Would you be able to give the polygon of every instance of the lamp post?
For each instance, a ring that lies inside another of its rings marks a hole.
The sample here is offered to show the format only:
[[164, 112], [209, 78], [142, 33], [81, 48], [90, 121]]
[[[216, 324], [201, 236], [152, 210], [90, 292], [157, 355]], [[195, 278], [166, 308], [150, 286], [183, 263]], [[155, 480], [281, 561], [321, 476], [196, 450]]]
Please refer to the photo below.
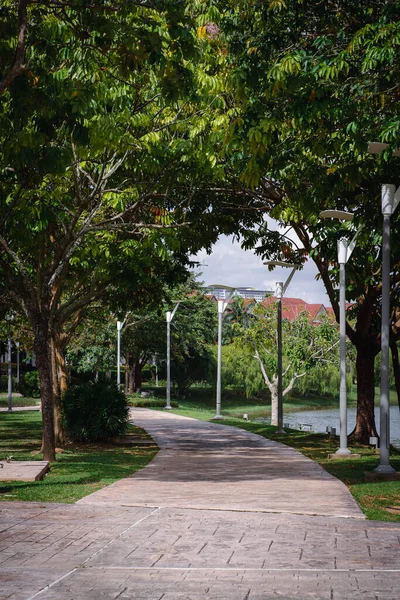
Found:
[[229, 291], [228, 297], [223, 300], [219, 299], [217, 304], [218, 310], [218, 325], [217, 360], [217, 372], [216, 395], [216, 414], [213, 418], [213, 420], [222, 420], [223, 418], [221, 414], [221, 383], [222, 361], [222, 324], [223, 314], [236, 288], [220, 284], [214, 284], [209, 286], [211, 288]]
[[299, 267], [296, 265], [290, 263], [286, 263], [282, 261], [265, 261], [263, 264], [275, 267], [275, 266], [279, 266], [287, 268], [293, 268], [285, 283], [281, 282], [276, 282], [277, 314], [277, 334], [278, 376], [278, 428], [277, 433], [281, 434], [286, 433], [283, 428], [283, 401], [282, 350], [282, 298], [292, 279], [295, 272]]
[[395, 211], [400, 200], [400, 187], [396, 190], [395, 186], [390, 184], [382, 184], [382, 191], [383, 238], [382, 245], [382, 305], [381, 328], [381, 376], [380, 399], [380, 464], [374, 471], [384, 473], [391, 473], [396, 470], [390, 465], [390, 398], [389, 375], [389, 350], [390, 328], [390, 217]]
[[119, 389], [120, 387], [120, 350], [121, 334], [121, 330], [124, 324], [125, 323], [117, 320], [117, 385]]
[[166, 398], [166, 409], [171, 411], [171, 400], [170, 391], [171, 387], [170, 364], [170, 327], [171, 323], [181, 301], [176, 301], [176, 304], [172, 312], [168, 310], [166, 314], [167, 332], [167, 375]]
[[157, 388], [159, 386], [158, 373], [157, 356], [156, 354], [155, 354], [152, 359], [152, 365], [155, 366], [155, 384]]
[[16, 376], [17, 380], [17, 384], [21, 383], [20, 382], [20, 353], [19, 349], [20, 345], [20, 342], [17, 341], [15, 344], [17, 349], [17, 374]]
[[[397, 190], [393, 184], [383, 184], [381, 190], [381, 207], [383, 218], [382, 263], [382, 304], [381, 327], [381, 373], [380, 396], [380, 462], [374, 471], [380, 473], [392, 473], [396, 470], [390, 465], [390, 398], [389, 375], [389, 350], [390, 328], [390, 217], [395, 212], [400, 200], [400, 186]], [[386, 144], [375, 142], [368, 145], [368, 152], [375, 154], [379, 154], [390, 146]], [[393, 152], [393, 156], [400, 156], [400, 148]]]
[[[340, 442], [340, 446], [336, 453], [339, 456], [352, 454], [347, 445], [347, 397], [346, 374], [346, 323], [345, 300], [345, 266], [351, 255], [355, 246], [356, 239], [360, 230], [359, 228], [349, 245], [347, 238], [343, 237], [339, 239], [337, 244], [338, 260], [340, 271], [339, 288], [340, 292], [339, 303], [340, 346]], [[352, 221], [354, 214], [345, 211], [327, 210], [320, 213], [320, 218], [335, 218], [342, 221]]]
[[8, 407], [7, 411], [12, 413], [12, 355], [11, 357], [12, 352], [11, 331], [11, 323], [13, 319], [13, 314], [9, 314], [5, 317], [8, 324], [8, 342], [7, 346], [8, 370]]

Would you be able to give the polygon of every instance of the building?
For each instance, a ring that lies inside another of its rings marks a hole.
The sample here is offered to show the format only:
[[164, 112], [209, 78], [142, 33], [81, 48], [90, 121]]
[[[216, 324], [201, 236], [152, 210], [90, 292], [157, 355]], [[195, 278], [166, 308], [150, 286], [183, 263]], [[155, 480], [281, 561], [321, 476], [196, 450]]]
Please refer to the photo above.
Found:
[[[257, 302], [261, 302], [268, 296], [272, 295], [274, 291], [268, 290], [264, 290], [256, 289], [249, 287], [236, 287], [231, 297], [238, 296], [245, 299], [253, 299]], [[218, 288], [209, 287], [207, 289], [207, 293], [213, 295], [216, 300], [226, 300], [230, 294], [230, 290]]]

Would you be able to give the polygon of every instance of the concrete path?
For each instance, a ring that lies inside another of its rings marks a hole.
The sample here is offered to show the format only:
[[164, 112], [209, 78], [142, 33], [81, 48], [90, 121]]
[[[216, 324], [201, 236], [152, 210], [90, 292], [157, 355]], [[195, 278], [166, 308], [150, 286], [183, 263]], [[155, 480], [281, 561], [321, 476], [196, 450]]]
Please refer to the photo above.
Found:
[[363, 514], [344, 484], [329, 474], [318, 465], [292, 448], [233, 427], [204, 422], [168, 413], [143, 409], [131, 409], [131, 416], [135, 424], [145, 429], [160, 447], [160, 452], [150, 465], [132, 477], [121, 480], [79, 501], [80, 504], [104, 503], [125, 505], [201, 509], [291, 513], [364, 518]]
[[[0, 502], [0, 600], [268, 600], [272, 599], [295, 600], [397, 600], [400, 596], [400, 524], [365, 521], [343, 487], [284, 446], [217, 424], [206, 424], [168, 414], [137, 410], [133, 415], [136, 423], [147, 428], [162, 448], [156, 460], [142, 472], [80, 501], [75, 505]], [[296, 505], [296, 489], [300, 500]]]

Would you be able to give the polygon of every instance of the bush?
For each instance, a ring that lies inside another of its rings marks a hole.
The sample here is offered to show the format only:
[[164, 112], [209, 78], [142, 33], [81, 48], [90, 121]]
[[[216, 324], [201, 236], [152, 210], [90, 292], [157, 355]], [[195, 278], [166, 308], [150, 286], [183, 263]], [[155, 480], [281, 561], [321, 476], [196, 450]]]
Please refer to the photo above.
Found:
[[[165, 408], [166, 404], [166, 400], [161, 398], [143, 398], [129, 397], [129, 403], [131, 406], [143, 408]], [[171, 407], [175, 408], [179, 408], [179, 403], [171, 399]]]
[[41, 398], [40, 389], [39, 375], [37, 370], [36, 370], [25, 373], [21, 378], [18, 387], [18, 391], [25, 397]]
[[[8, 375], [2, 375], [0, 378], [0, 392], [4, 393], [8, 392]], [[12, 389], [15, 391], [17, 388], [17, 381], [15, 377], [13, 375], [12, 380]]]
[[67, 435], [72, 439], [78, 441], [91, 442], [108, 441], [126, 432], [128, 424], [128, 406], [126, 397], [118, 388], [116, 383], [89, 382], [79, 386], [73, 386], [64, 394], [62, 402], [63, 421]]

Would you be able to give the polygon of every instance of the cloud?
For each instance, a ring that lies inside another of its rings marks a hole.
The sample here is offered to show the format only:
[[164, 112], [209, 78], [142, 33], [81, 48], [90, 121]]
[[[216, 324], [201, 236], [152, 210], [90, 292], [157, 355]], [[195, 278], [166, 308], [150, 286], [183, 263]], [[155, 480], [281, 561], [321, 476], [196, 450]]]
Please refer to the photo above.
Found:
[[[208, 255], [204, 250], [191, 258], [201, 263], [194, 271], [201, 274], [199, 278], [207, 285], [214, 284], [223, 284], [231, 286], [250, 287], [275, 291], [276, 281], [286, 281], [290, 271], [285, 268], [277, 268], [273, 271], [269, 271], [267, 267], [262, 264], [262, 260], [250, 250], [243, 250], [238, 242], [226, 236], [222, 236], [213, 247], [212, 255]], [[301, 271], [296, 272], [287, 291], [285, 296], [300, 298], [310, 303], [322, 303], [328, 307], [330, 303], [321, 281], [316, 281], [317, 270], [313, 262], [309, 260]]]

